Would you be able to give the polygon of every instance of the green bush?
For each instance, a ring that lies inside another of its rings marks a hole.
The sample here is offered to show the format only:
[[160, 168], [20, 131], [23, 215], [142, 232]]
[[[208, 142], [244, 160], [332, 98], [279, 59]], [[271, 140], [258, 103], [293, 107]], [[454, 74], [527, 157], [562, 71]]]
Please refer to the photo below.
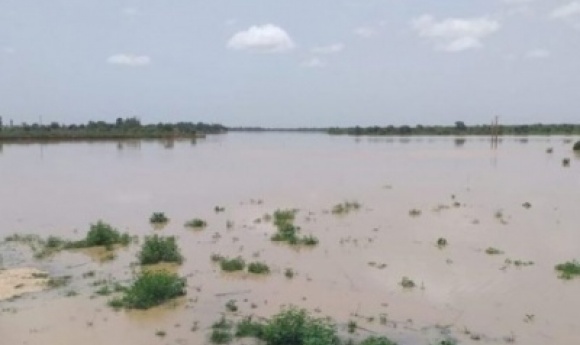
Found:
[[185, 223], [186, 228], [187, 227], [194, 228], [203, 228], [207, 226], [207, 222], [201, 219], [197, 218], [195, 218]]
[[371, 336], [362, 341], [359, 345], [396, 345], [396, 343], [392, 341], [385, 337], [379, 337]]
[[151, 215], [150, 219], [150, 223], [157, 224], [167, 223], [169, 220], [163, 212], [155, 212]]
[[[84, 240], [66, 243], [65, 248], [83, 248], [99, 246], [104, 246], [111, 249], [114, 244], [127, 245], [131, 242], [130, 236], [126, 233], [122, 234], [110, 225], [100, 221], [95, 224], [91, 224], [90, 228]], [[56, 244], [59, 240], [53, 239], [51, 244]]]
[[258, 322], [252, 321], [251, 317], [247, 317], [240, 322], [236, 325], [236, 329], [235, 336], [238, 337], [250, 337], [260, 339], [264, 339], [264, 324]]
[[236, 258], [230, 259], [226, 258], [222, 258], [220, 262], [220, 266], [222, 270], [228, 272], [239, 271], [244, 270], [245, 266], [246, 266], [245, 261], [241, 258]]
[[334, 325], [324, 319], [315, 318], [309, 315], [305, 310], [301, 310], [294, 308], [290, 308], [281, 312], [268, 321], [263, 330], [263, 335], [262, 339], [269, 345], [337, 345], [339, 342]]
[[256, 274], [268, 274], [270, 273], [270, 269], [268, 265], [264, 263], [258, 262], [253, 262], [248, 265], [248, 272]]
[[580, 275], [580, 262], [579, 262], [575, 260], [567, 262], [555, 266], [555, 269], [560, 272], [560, 274], [559, 278], [568, 280]]
[[186, 294], [186, 279], [182, 278], [175, 274], [163, 271], [157, 272], [144, 272], [140, 274], [130, 287], [124, 291], [124, 295], [109, 302], [109, 305], [117, 308], [121, 307], [139, 309], [147, 309], [151, 307], [159, 305], [169, 300]]
[[167, 262], [182, 263], [183, 258], [178, 247], [174, 236], [167, 237], [163, 237], [156, 235], [146, 237], [141, 250], [138, 254], [139, 263], [143, 265], [156, 264], [162, 262]]
[[350, 212], [359, 210], [361, 206], [358, 202], [354, 201], [352, 202], [348, 202], [348, 201], [343, 203], [335, 205], [332, 209], [332, 213], [337, 215], [341, 215], [350, 213]]
[[219, 320], [212, 325], [212, 332], [210, 337], [210, 341], [215, 344], [225, 344], [229, 343], [233, 340], [233, 336], [231, 330], [232, 324], [226, 320], [224, 316]]
[[573, 150], [576, 151], [580, 151], [580, 141], [577, 141], [573, 146]]
[[283, 224], [289, 224], [293, 223], [294, 220], [297, 213], [297, 210], [276, 210], [274, 213], [274, 223], [277, 227]]

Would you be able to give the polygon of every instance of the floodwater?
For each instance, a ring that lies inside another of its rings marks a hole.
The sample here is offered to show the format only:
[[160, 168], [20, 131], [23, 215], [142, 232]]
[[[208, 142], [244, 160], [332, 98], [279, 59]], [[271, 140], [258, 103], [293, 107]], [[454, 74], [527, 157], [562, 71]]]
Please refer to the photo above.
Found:
[[[291, 133], [230, 133], [196, 141], [161, 142], [157, 141], [0, 145], [0, 238], [16, 233], [79, 239], [99, 218], [140, 238], [155, 233], [177, 236], [185, 261], [181, 266], [169, 268], [188, 278], [187, 297], [148, 311], [114, 311], [106, 305], [110, 297], [96, 296], [93, 281], [110, 278], [127, 284], [139, 267], [134, 265], [138, 244], [117, 250], [115, 260], [104, 260], [100, 251], [63, 251], [43, 260], [35, 260], [25, 245], [0, 244], [1, 264], [6, 268], [33, 267], [57, 276], [73, 276], [66, 287], [28, 294], [11, 301], [0, 301], [0, 340], [5, 344], [207, 344], [208, 327], [223, 314], [227, 300], [236, 299], [240, 314], [268, 317], [287, 304], [306, 308], [318, 316], [331, 316], [345, 335], [347, 322], [354, 319], [360, 328], [354, 338], [370, 335], [386, 335], [402, 345], [431, 344], [447, 334], [465, 344], [488, 344], [567, 345], [580, 343], [580, 280], [559, 280], [554, 265], [580, 257], [580, 157], [574, 155], [565, 137], [504, 138], [495, 150], [486, 138], [364, 138]], [[298, 249], [270, 242], [273, 224], [255, 220], [280, 208], [299, 208], [297, 223], [305, 234], [313, 234], [321, 241], [317, 247]], [[213, 253], [267, 262], [273, 271], [269, 276], [256, 278], [245, 274], [224, 274], [209, 259]], [[328, 212], [334, 205], [346, 201], [359, 201], [361, 210], [340, 216]], [[147, 222], [152, 212], [164, 212], [172, 220], [162, 229], [155, 229]], [[187, 230], [182, 224], [193, 218], [207, 219], [208, 227], [200, 231]], [[505, 263], [506, 259], [535, 262], [532, 266], [519, 267]], [[417, 283], [415, 289], [405, 289], [399, 284], [404, 276]], [[488, 256], [485, 248], [496, 247], [505, 253]], [[439, 237], [447, 238], [448, 246], [440, 249], [435, 245]], [[286, 267], [297, 272], [293, 280], [284, 277]], [[571, 157], [570, 167], [562, 167], [562, 158]], [[408, 215], [413, 208], [422, 211], [418, 217]], [[223, 213], [213, 212], [217, 205], [226, 207]], [[95, 270], [95, 277], [83, 277], [83, 273]], [[167, 332], [165, 337], [155, 336], [159, 330]]]

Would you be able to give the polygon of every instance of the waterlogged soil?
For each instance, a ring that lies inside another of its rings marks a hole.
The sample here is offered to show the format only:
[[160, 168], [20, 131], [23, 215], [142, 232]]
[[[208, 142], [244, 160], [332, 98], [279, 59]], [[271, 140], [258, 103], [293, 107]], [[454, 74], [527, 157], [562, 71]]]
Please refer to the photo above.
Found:
[[[147, 311], [115, 311], [106, 305], [112, 297], [95, 293], [104, 284], [129, 284], [141, 267], [135, 265], [139, 244], [118, 248], [63, 251], [37, 261], [26, 244], [0, 243], [1, 264], [5, 268], [35, 267], [55, 277], [71, 276], [67, 286], [24, 294], [18, 299], [0, 301], [0, 332], [3, 344], [207, 344], [210, 325], [225, 313], [231, 320], [244, 315], [267, 318], [289, 304], [305, 308], [320, 317], [329, 316], [336, 322], [342, 335], [356, 339], [370, 335], [385, 335], [403, 345], [430, 344], [449, 336], [464, 344], [489, 344], [566, 345], [580, 343], [580, 279], [561, 281], [553, 266], [580, 257], [580, 213], [580, 158], [571, 151], [572, 143], [563, 137], [506, 138], [493, 150], [486, 138], [468, 138], [464, 141], [447, 138], [366, 138], [336, 137], [317, 134], [232, 134], [191, 142], [68, 143], [41, 145], [3, 145], [0, 151], [0, 237], [16, 234], [54, 235], [73, 240], [82, 238], [91, 224], [101, 219], [141, 239], [151, 234], [175, 235], [185, 259], [182, 265], [165, 265], [148, 269], [167, 269], [188, 278], [187, 296]], [[314, 248], [298, 248], [269, 241], [275, 226], [261, 218], [279, 208], [298, 208], [296, 222], [304, 235], [315, 235], [320, 243]], [[243, 273], [224, 273], [210, 259], [212, 253], [268, 263], [272, 272], [264, 277]], [[362, 208], [340, 215], [331, 213], [333, 206], [344, 201], [358, 201]], [[147, 222], [152, 212], [164, 212], [171, 220], [164, 227], [153, 227]], [[208, 226], [200, 230], [187, 229], [182, 224], [193, 218], [206, 219]], [[238, 312], [226, 312], [225, 303], [236, 299]], [[359, 327], [353, 336], [345, 331], [351, 319]], [[403, 276], [415, 282], [415, 288], [402, 288]], [[503, 254], [487, 255], [486, 248], [498, 248]], [[296, 273], [291, 280], [284, 275], [288, 267]], [[562, 158], [571, 158], [570, 167], [562, 167]], [[448, 246], [436, 246], [439, 238], [446, 238]], [[225, 212], [214, 213], [214, 206], [225, 206]], [[515, 265], [517, 259], [532, 265]]]

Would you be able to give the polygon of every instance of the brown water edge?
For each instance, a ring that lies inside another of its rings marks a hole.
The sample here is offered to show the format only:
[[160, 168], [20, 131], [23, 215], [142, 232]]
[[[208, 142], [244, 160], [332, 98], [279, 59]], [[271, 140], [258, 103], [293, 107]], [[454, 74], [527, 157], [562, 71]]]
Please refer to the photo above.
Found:
[[[578, 161], [573, 160], [570, 168], [561, 168], [560, 157], [571, 156], [560, 139], [532, 140], [527, 144], [505, 141], [497, 152], [489, 150], [486, 142], [470, 139], [459, 149], [448, 140], [426, 138], [403, 143], [293, 135], [247, 135], [239, 134], [193, 147], [178, 144], [171, 151], [152, 144], [121, 154], [112, 145], [60, 145], [46, 149], [42, 157], [34, 156], [34, 148], [9, 147], [0, 157], [0, 186], [5, 192], [0, 199], [0, 233], [5, 236], [14, 232], [60, 235], [70, 239], [82, 237], [89, 223], [101, 218], [133, 234], [176, 234], [187, 261], [177, 270], [189, 279], [188, 295], [174, 304], [143, 312], [116, 312], [105, 305], [109, 297], [95, 297], [93, 281], [110, 278], [128, 284], [138, 267], [132, 266], [138, 245], [116, 250], [116, 260], [101, 261], [89, 251], [63, 252], [43, 261], [34, 261], [24, 247], [14, 248], [4, 263], [37, 266], [57, 275], [73, 275], [73, 281], [65, 288], [26, 296], [15, 302], [0, 302], [0, 331], [7, 344], [118, 343], [206, 343], [207, 328], [225, 312], [224, 304], [235, 298], [241, 313], [266, 317], [277, 312], [282, 305], [296, 304], [322, 316], [332, 316], [344, 332], [349, 319], [366, 329], [388, 335], [403, 344], [428, 344], [445, 326], [464, 343], [505, 343], [504, 337], [514, 335], [518, 344], [573, 344], [579, 342], [580, 302], [576, 297], [580, 281], [558, 281], [553, 265], [580, 256], [577, 207], [579, 199]], [[321, 241], [315, 249], [297, 250], [268, 241], [274, 230], [270, 223], [254, 224], [254, 220], [281, 207], [299, 207], [298, 222], [304, 234], [315, 234]], [[209, 260], [212, 253], [268, 262], [274, 272], [266, 277], [224, 274]], [[330, 207], [345, 200], [357, 200], [364, 205], [360, 211], [339, 217], [328, 213]], [[153, 211], [164, 211], [172, 219], [163, 230], [154, 230], [146, 221]], [[182, 223], [196, 216], [208, 220], [209, 226], [201, 231], [186, 230]], [[505, 258], [535, 261], [533, 266], [519, 268], [504, 265]], [[407, 291], [398, 284], [404, 275], [414, 280], [418, 287]], [[504, 250], [504, 255], [488, 256], [484, 251], [488, 246]], [[445, 237], [450, 244], [443, 250], [435, 245], [438, 237]], [[284, 269], [293, 268], [297, 274], [291, 281], [284, 277]], [[423, 211], [419, 217], [410, 217], [408, 211], [415, 208]], [[225, 213], [214, 214], [216, 204], [226, 206]], [[165, 339], [154, 336], [157, 329], [167, 331]], [[480, 341], [471, 340], [465, 331], [482, 336]], [[387, 314], [388, 325], [379, 324], [379, 316]], [[83, 272], [96, 271], [94, 278], [83, 278]], [[494, 214], [501, 209], [504, 216], [503, 224]], [[556, 148], [551, 156], [544, 153], [547, 146]], [[78, 296], [64, 297], [69, 290], [79, 292]], [[526, 200], [533, 205], [529, 210], [521, 206]], [[236, 225], [226, 229], [228, 219]], [[1, 247], [3, 258], [8, 249]]]

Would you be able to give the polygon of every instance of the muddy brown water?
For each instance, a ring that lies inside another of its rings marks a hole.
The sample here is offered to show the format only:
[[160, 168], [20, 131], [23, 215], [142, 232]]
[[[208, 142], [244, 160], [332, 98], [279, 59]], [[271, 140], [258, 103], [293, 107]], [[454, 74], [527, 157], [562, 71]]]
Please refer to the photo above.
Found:
[[[94, 280], [108, 278], [128, 284], [137, 268], [133, 264], [139, 245], [117, 250], [115, 260], [103, 260], [102, 250], [65, 251], [43, 260], [34, 260], [25, 245], [1, 244], [0, 251], [3, 267], [36, 267], [57, 276], [72, 275], [71, 283], [62, 288], [28, 294], [12, 301], [0, 301], [0, 337], [2, 344], [206, 344], [210, 324], [220, 318], [227, 300], [236, 299], [240, 315], [270, 316], [286, 305], [298, 305], [318, 315], [332, 317], [344, 335], [348, 320], [355, 320], [361, 328], [355, 337], [384, 334], [404, 345], [433, 343], [447, 333], [465, 344], [505, 344], [512, 338], [519, 344], [580, 344], [580, 279], [565, 281], [558, 279], [553, 265], [580, 257], [580, 160], [563, 137], [532, 137], [526, 142], [508, 137], [493, 151], [486, 138], [468, 138], [463, 142], [448, 138], [360, 138], [328, 136], [323, 134], [231, 133], [193, 142], [181, 141], [170, 144], [156, 141], [3, 145], [0, 154], [0, 236], [23, 234], [55, 235], [70, 239], [82, 238], [89, 225], [100, 219], [139, 237], [155, 233], [177, 236], [186, 261], [180, 266], [169, 268], [188, 278], [188, 296], [149, 311], [114, 311], [105, 304], [111, 297], [95, 296]], [[299, 208], [296, 222], [305, 234], [314, 234], [321, 242], [316, 248], [298, 250], [270, 242], [273, 224], [254, 220], [279, 208]], [[223, 273], [209, 260], [212, 253], [268, 262], [273, 272], [267, 277]], [[339, 217], [328, 212], [333, 205], [351, 199], [362, 203], [361, 210]], [[147, 222], [152, 212], [163, 211], [172, 220], [158, 231]], [[200, 232], [186, 229], [183, 222], [196, 217], [206, 219], [209, 226]], [[535, 265], [519, 268], [505, 263], [505, 259], [533, 261]], [[416, 282], [415, 289], [404, 289], [399, 285], [405, 275]], [[503, 250], [504, 255], [486, 255], [488, 246]], [[284, 270], [291, 267], [297, 274], [291, 281], [284, 277]], [[442, 250], [435, 245], [440, 236], [450, 244]], [[565, 169], [560, 162], [570, 156], [572, 165]], [[411, 209], [422, 210], [419, 217], [408, 216]], [[83, 273], [95, 270], [95, 277], [83, 278]], [[225, 207], [223, 214], [213, 212], [216, 205]], [[166, 332], [165, 338], [154, 335], [159, 329]], [[386, 314], [387, 324], [378, 321]], [[66, 297], [70, 290], [78, 295]]]

